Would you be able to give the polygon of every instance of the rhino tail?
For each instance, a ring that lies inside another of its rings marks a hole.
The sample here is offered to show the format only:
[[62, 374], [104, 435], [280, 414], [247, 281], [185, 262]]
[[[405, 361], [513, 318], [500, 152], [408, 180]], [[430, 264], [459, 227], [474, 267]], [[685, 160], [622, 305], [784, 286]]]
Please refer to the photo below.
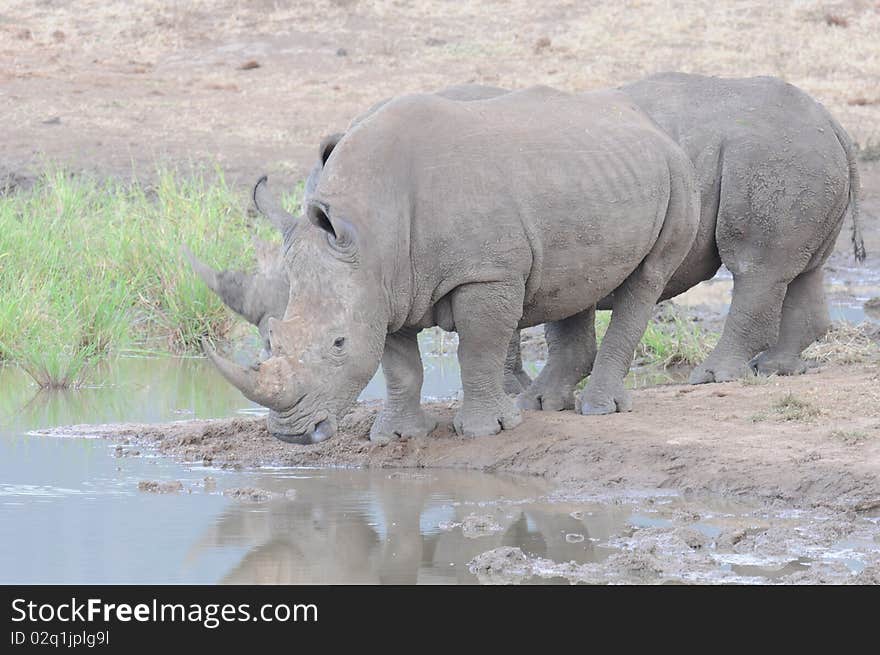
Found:
[[861, 228], [859, 207], [860, 177], [857, 162], [857, 155], [856, 150], [848, 134], [835, 118], [829, 114], [829, 119], [832, 127], [846, 155], [849, 173], [849, 199], [847, 208], [851, 219], [851, 240], [853, 247], [855, 259], [859, 262], [863, 262], [866, 257], [866, 252]]

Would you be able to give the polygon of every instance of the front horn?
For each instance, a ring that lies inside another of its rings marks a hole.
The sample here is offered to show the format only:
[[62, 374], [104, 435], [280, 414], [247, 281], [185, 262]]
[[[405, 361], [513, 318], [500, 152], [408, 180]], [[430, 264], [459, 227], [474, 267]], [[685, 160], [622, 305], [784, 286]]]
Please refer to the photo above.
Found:
[[283, 209], [281, 206], [268, 190], [267, 177], [265, 174], [257, 182], [253, 191], [253, 202], [258, 211], [263, 215], [283, 234], [295, 223], [296, 219], [293, 215]]
[[265, 362], [254, 368], [246, 368], [228, 360], [220, 355], [203, 339], [202, 344], [203, 351], [227, 381], [237, 388], [245, 397], [254, 402], [275, 411], [286, 411], [294, 404], [287, 398], [279, 381], [268, 382], [266, 374], [271, 372], [265, 370]]

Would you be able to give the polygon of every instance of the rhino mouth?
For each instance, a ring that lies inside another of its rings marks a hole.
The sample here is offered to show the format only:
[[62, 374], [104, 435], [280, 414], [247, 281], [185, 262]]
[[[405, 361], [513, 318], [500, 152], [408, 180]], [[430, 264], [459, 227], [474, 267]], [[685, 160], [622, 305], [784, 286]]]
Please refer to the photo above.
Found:
[[268, 427], [270, 434], [276, 438], [287, 443], [306, 445], [319, 443], [328, 439], [335, 435], [336, 429], [334, 424], [327, 418], [316, 421], [309, 421], [310, 429], [304, 430], [299, 430], [288, 425], [283, 416], [271, 411], [268, 420]]

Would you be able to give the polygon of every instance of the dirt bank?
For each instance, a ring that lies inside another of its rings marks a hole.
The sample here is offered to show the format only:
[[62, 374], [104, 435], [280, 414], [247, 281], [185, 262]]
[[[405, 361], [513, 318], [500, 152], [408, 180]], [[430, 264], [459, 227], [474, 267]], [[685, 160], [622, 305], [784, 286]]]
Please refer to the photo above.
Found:
[[435, 467], [513, 472], [549, 478], [565, 489], [581, 492], [655, 488], [746, 497], [776, 506], [821, 507], [880, 516], [880, 368], [875, 364], [825, 367], [805, 376], [701, 386], [667, 385], [636, 391], [633, 413], [587, 418], [571, 413], [529, 413], [519, 428], [490, 438], [464, 439], [450, 431], [455, 403], [433, 405], [430, 409], [442, 419], [441, 427], [430, 437], [378, 446], [366, 438], [378, 405], [360, 405], [342, 422], [341, 433], [328, 442], [311, 446], [289, 446], [269, 436], [261, 418], [241, 418], [148, 425], [77, 426], [49, 431], [71, 435], [97, 435], [122, 441], [142, 450], [149, 448], [178, 459], [225, 467], [286, 466]]

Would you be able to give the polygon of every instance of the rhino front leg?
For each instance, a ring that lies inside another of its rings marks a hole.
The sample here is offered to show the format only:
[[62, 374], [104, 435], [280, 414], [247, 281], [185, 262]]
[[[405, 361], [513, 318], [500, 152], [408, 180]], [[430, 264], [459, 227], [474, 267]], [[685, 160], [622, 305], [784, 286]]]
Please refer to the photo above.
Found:
[[386, 383], [386, 403], [371, 427], [370, 436], [371, 441], [383, 443], [399, 438], [426, 437], [436, 426], [438, 422], [421, 408], [420, 397], [423, 380], [423, 369], [417, 339], [418, 329], [403, 329], [387, 336], [381, 363]]
[[783, 303], [778, 340], [774, 346], [754, 359], [751, 365], [761, 374], [797, 375], [805, 372], [809, 366], [801, 357], [801, 352], [814, 341], [824, 335], [830, 326], [830, 320], [823, 282], [823, 272], [820, 266], [809, 271], [802, 273], [789, 284]]
[[517, 399], [517, 404], [521, 409], [555, 411], [573, 409], [575, 405], [574, 392], [578, 383], [591, 372], [596, 354], [595, 319], [595, 306], [565, 319], [545, 324], [545, 332], [548, 348], [548, 361], [536, 379]]
[[528, 374], [524, 371], [522, 362], [520, 342], [520, 330], [515, 330], [509, 345], [504, 367], [504, 390], [508, 395], [516, 396], [529, 387], [532, 381]]
[[513, 282], [479, 283], [465, 285], [456, 290], [452, 299], [453, 318], [459, 337], [458, 359], [460, 363], [463, 394], [462, 406], [454, 420], [454, 428], [461, 436], [472, 437], [493, 435], [504, 429], [511, 429], [522, 423], [521, 415], [513, 401], [504, 391], [503, 382], [505, 361], [511, 339], [522, 313], [524, 286], [523, 281]]

